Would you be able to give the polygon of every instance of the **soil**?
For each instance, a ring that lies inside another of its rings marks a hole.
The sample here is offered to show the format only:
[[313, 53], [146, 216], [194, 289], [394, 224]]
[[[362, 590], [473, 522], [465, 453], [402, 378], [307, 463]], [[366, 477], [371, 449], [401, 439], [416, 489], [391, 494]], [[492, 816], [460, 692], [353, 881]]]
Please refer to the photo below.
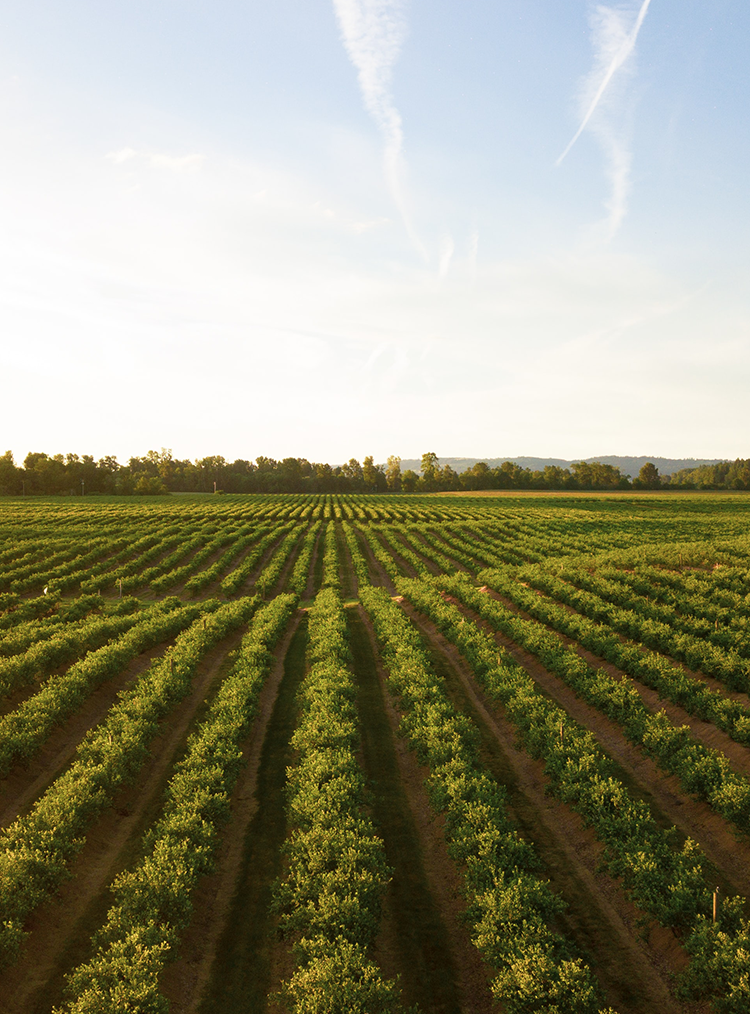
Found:
[[547, 794], [542, 761], [535, 761], [516, 744], [516, 732], [499, 707], [478, 688], [465, 660], [430, 621], [403, 602], [402, 607], [431, 644], [437, 647], [457, 676], [470, 707], [492, 735], [504, 759], [512, 814], [525, 835], [534, 842], [553, 886], [570, 905], [564, 928], [573, 936], [607, 994], [608, 1001], [622, 1014], [646, 1014], [658, 1009], [669, 1014], [703, 1009], [676, 1003], [671, 993], [671, 976], [687, 967], [687, 957], [674, 935], [650, 923], [645, 939], [640, 926], [641, 915], [614, 881], [599, 870], [602, 849], [590, 828], [585, 827], [579, 815]]
[[117, 873], [137, 857], [142, 834], [159, 812], [163, 792], [173, 764], [183, 749], [190, 728], [202, 711], [213, 686], [221, 675], [228, 653], [238, 645], [244, 631], [239, 631], [224, 640], [207, 654], [198, 666], [191, 691], [166, 718], [159, 734], [151, 743], [149, 759], [133, 784], [121, 790], [88, 832], [84, 846], [70, 866], [70, 878], [53, 897], [33, 912], [26, 925], [31, 934], [18, 962], [3, 974], [2, 991], [5, 998], [4, 1014], [39, 1014], [60, 1000], [64, 974], [89, 956], [91, 934], [105, 920], [110, 901], [108, 887]]
[[119, 674], [98, 686], [65, 722], [55, 727], [39, 752], [27, 764], [17, 763], [0, 783], [0, 827], [6, 827], [20, 814], [26, 812], [69, 763], [85, 733], [103, 719], [122, 691], [127, 690], [132, 684], [149, 666], [154, 659], [162, 655], [174, 642], [172, 638], [142, 653]]
[[[421, 859], [429, 891], [445, 931], [452, 976], [455, 981], [457, 1008], [442, 1007], [472, 1014], [489, 1014], [497, 1009], [488, 986], [493, 972], [484, 962], [472, 942], [462, 917], [466, 907], [462, 896], [463, 880], [455, 864], [448, 855], [444, 834], [444, 818], [431, 808], [424, 785], [430, 770], [418, 764], [416, 757], [398, 731], [402, 716], [389, 693], [386, 671], [378, 654], [373, 630], [367, 614], [360, 608], [360, 616], [368, 631], [377, 663], [378, 677], [381, 683], [388, 718], [393, 736], [400, 779], [417, 832]], [[386, 926], [378, 944], [377, 953], [387, 967], [392, 961], [394, 948], [388, 941], [390, 927]]]
[[[619, 763], [638, 787], [640, 796], [652, 796], [653, 803], [686, 835], [696, 840], [726, 882], [721, 887], [750, 898], [750, 840], [704, 802], [686, 795], [678, 779], [664, 772], [636, 746], [629, 742], [619, 726], [582, 700], [558, 678], [546, 670], [536, 658], [496, 631], [492, 631], [498, 643], [507, 648], [516, 660], [526, 668], [541, 687], [577, 721], [595, 735], [605, 751]], [[696, 739], [704, 745], [723, 751], [737, 771], [750, 776], [750, 752], [711, 724], [690, 716], [679, 707], [661, 699], [656, 692], [629, 678], [614, 666], [586, 651], [568, 638], [557, 635], [563, 642], [572, 647], [592, 666], [603, 669], [619, 680], [630, 680], [651, 712], [664, 710], [672, 721], [679, 725], [687, 725]], [[486, 630], [492, 629], [475, 614], [451, 599], [471, 619]], [[487, 590], [510, 609], [509, 601]], [[519, 615], [527, 615], [514, 608]]]
[[394, 584], [388, 573], [375, 557], [368, 543], [360, 534], [357, 529], [352, 526], [364, 557], [370, 571], [371, 577], [374, 578], [372, 582], [374, 586], [382, 586], [386, 588], [391, 595], [396, 594], [396, 589]]
[[196, 890], [193, 900], [194, 917], [182, 941], [178, 958], [165, 969], [160, 985], [162, 993], [169, 999], [172, 1014], [194, 1014], [198, 1009], [209, 981], [242, 868], [247, 831], [258, 809], [257, 782], [264, 740], [284, 673], [284, 660], [302, 615], [298, 613], [274, 652], [275, 662], [259, 697], [257, 714], [243, 752], [246, 765], [243, 769], [231, 798], [232, 817], [224, 832], [221, 847], [215, 859], [215, 872], [203, 878]]

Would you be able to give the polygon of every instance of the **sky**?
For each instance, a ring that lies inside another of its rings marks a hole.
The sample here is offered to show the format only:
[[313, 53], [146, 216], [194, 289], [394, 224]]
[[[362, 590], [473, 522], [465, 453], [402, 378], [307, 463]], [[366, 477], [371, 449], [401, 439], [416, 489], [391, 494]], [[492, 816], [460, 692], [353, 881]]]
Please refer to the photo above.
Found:
[[1, 451], [114, 454], [122, 460], [164, 447], [180, 458], [290, 456], [333, 462], [366, 456], [551, 456], [569, 459], [615, 454], [729, 458], [750, 456], [750, 283], [749, 93], [750, 5], [731, 0], [622, 0], [150, 0], [5, 0], [0, 15], [0, 341], [2, 345]]

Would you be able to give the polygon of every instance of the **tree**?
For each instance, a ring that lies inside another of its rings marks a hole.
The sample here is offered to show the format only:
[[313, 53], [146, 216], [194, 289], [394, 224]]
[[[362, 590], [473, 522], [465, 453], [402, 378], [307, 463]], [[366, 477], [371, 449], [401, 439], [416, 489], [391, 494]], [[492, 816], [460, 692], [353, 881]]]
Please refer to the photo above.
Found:
[[392, 454], [387, 460], [386, 472], [385, 472], [388, 490], [392, 492], [398, 492], [401, 488], [401, 458]]
[[416, 472], [408, 468], [401, 476], [401, 486], [403, 491], [409, 493], [414, 492], [419, 478]]
[[661, 479], [658, 470], [654, 464], [650, 462], [646, 462], [641, 468], [638, 476], [634, 483], [637, 487], [647, 489], [656, 489], [661, 488]]
[[12, 451], [8, 450], [4, 455], [0, 456], [0, 494], [5, 495], [15, 495], [21, 492], [21, 471], [15, 465]]
[[439, 486], [441, 490], [450, 491], [460, 490], [462, 487], [460, 477], [456, 471], [447, 462], [438, 474]]
[[437, 486], [439, 460], [437, 456], [434, 452], [429, 452], [422, 455], [421, 462], [421, 469], [422, 477], [426, 489], [433, 489]]
[[362, 483], [363, 474], [361, 465], [357, 459], [352, 458], [346, 464], [341, 467], [341, 473], [349, 482], [352, 489], [357, 489]]
[[378, 488], [378, 474], [380, 470], [374, 465], [374, 460], [372, 455], [364, 457], [362, 472], [362, 476], [367, 492], [376, 492]]

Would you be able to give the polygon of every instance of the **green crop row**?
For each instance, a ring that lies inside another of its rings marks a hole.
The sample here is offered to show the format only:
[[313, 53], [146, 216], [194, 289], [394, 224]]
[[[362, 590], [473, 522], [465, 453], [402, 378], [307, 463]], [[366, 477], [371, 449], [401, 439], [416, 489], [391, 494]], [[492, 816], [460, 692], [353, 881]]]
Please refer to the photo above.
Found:
[[[495, 627], [541, 660], [547, 668], [574, 689], [576, 693], [621, 726], [629, 739], [638, 745], [666, 772], [676, 775], [685, 790], [708, 803], [716, 812], [746, 833], [750, 831], [750, 783], [746, 777], [735, 772], [724, 754], [695, 741], [687, 726], [676, 727], [662, 710], [655, 715], [647, 709], [632, 684], [610, 676], [603, 670], [595, 670], [573, 649], [565, 645], [541, 623], [520, 617], [495, 599], [483, 594], [467, 581], [438, 578], [439, 585], [475, 610]], [[482, 573], [490, 587], [501, 583], [492, 571]]]
[[402, 568], [394, 558], [392, 554], [386, 550], [372, 527], [368, 525], [363, 525], [357, 530], [362, 534], [374, 557], [381, 565], [391, 579], [401, 576], [403, 572]]
[[300, 541], [305, 530], [296, 524], [288, 533], [274, 552], [270, 559], [255, 581], [255, 586], [264, 595], [272, 590], [297, 545]]
[[231, 571], [227, 577], [223, 580], [220, 587], [223, 594], [227, 596], [234, 594], [245, 582], [268, 548], [288, 532], [291, 526], [289, 523], [281, 523], [272, 527], [254, 547], [252, 551], [245, 557], [240, 566]]
[[576, 640], [584, 647], [615, 665], [634, 679], [657, 691], [663, 697], [679, 705], [690, 714], [713, 723], [738, 742], [750, 746], [750, 709], [739, 701], [732, 700], [672, 663], [665, 657], [624, 640], [605, 625], [567, 610], [553, 601], [525, 588], [501, 571], [486, 571], [480, 576], [493, 587], [541, 622]]
[[182, 542], [184, 526], [173, 525], [158, 530], [158, 534], [148, 534], [130, 545], [131, 552], [124, 556], [119, 554], [106, 562], [104, 567], [100, 572], [93, 568], [89, 576], [82, 578], [80, 585], [81, 591], [85, 593], [114, 587], [119, 581], [123, 581], [142, 570], [144, 566]]
[[294, 565], [288, 584], [290, 590], [302, 597], [307, 585], [312, 557], [320, 531], [321, 525], [320, 521], [315, 521], [305, 534], [301, 548]]
[[[182, 537], [178, 540], [176, 548], [156, 564], [139, 572], [134, 572], [132, 578], [128, 583], [128, 587], [135, 589], [147, 585], [151, 586], [153, 582], [174, 570], [179, 563], [187, 556], [200, 548], [205, 544], [206, 538], [215, 532], [216, 526], [207, 526], [207, 528], [198, 530], [194, 527], [185, 530]], [[190, 538], [184, 537], [193, 532]], [[117, 575], [120, 579], [123, 575]]]
[[[176, 635], [196, 619], [202, 611], [196, 606], [185, 606], [176, 598], [164, 600], [140, 613], [134, 626], [115, 640], [88, 654], [64, 673], [47, 681], [36, 694], [23, 702], [13, 711], [0, 718], [0, 775], [6, 774], [12, 764], [19, 760], [28, 761], [41, 747], [54, 727], [70, 715], [98, 685], [121, 672], [137, 655]], [[211, 601], [206, 611], [210, 612], [219, 605]]]
[[[589, 968], [550, 925], [566, 906], [539, 876], [539, 861], [532, 846], [520, 838], [506, 814], [504, 790], [479, 765], [475, 726], [452, 707], [441, 681], [431, 669], [416, 629], [382, 589], [362, 588], [361, 600], [372, 620], [393, 688], [405, 713], [401, 726], [423, 762], [430, 766], [428, 788], [433, 806], [446, 814], [446, 835], [452, 857], [463, 865], [468, 903], [467, 915], [475, 945], [497, 973], [491, 987], [506, 1014], [526, 1014], [530, 1011], [548, 1014], [593, 1014], [601, 1009], [600, 991]], [[422, 586], [417, 582], [402, 580], [404, 587]]]
[[82, 596], [70, 602], [60, 604], [60, 593], [52, 593], [30, 601], [39, 602], [42, 608], [46, 600], [49, 604], [49, 615], [34, 618], [18, 624], [11, 628], [10, 632], [0, 637], [0, 656], [8, 657], [25, 651], [35, 643], [52, 637], [65, 626], [83, 619], [91, 613], [102, 609], [106, 605], [99, 596], [93, 595]]
[[158, 977], [193, 914], [192, 895], [198, 878], [211, 870], [221, 827], [229, 818], [229, 799], [242, 766], [242, 743], [255, 716], [259, 695], [273, 659], [271, 651], [287, 626], [296, 602], [294, 595], [281, 595], [257, 612], [241, 644], [235, 664], [212, 701], [205, 719], [189, 738], [185, 755], [168, 784], [163, 812], [143, 840], [143, 857], [135, 867], [120, 874], [113, 884], [114, 901], [103, 927], [94, 935], [95, 955], [68, 975], [66, 991], [69, 1000], [56, 1014], [101, 1014], [106, 1011], [136, 1011], [151, 1014], [166, 1014], [170, 1005], [158, 990]]
[[709, 602], [706, 588], [700, 595], [689, 591], [685, 586], [666, 588], [648, 580], [643, 570], [634, 575], [616, 568], [598, 567], [593, 575], [586, 569], [567, 566], [558, 576], [624, 609], [632, 609], [644, 616], [664, 623], [697, 637], [703, 637], [722, 648], [736, 650], [746, 655], [750, 652], [750, 605], [740, 596], [733, 593], [723, 593], [735, 601], [720, 607]]
[[165, 715], [188, 693], [198, 662], [213, 645], [250, 618], [258, 603], [257, 597], [223, 605], [209, 616], [200, 619], [178, 637], [170, 654], [156, 661], [114, 705], [103, 722], [89, 732], [79, 746], [71, 766], [42, 795], [28, 814], [20, 817], [0, 833], [0, 964], [13, 960], [26, 936], [24, 924], [30, 912], [54, 890], [67, 875], [67, 864], [84, 844], [86, 829], [103, 809], [110, 805], [116, 791], [135, 776], [148, 757], [148, 747]]
[[5, 696], [24, 684], [45, 678], [50, 671], [84, 655], [89, 651], [100, 647], [113, 637], [118, 636], [138, 622], [139, 601], [127, 597], [110, 609], [111, 615], [104, 616], [94, 615], [80, 622], [67, 624], [57, 631], [47, 640], [36, 640], [25, 652], [5, 658], [0, 658], [0, 697]]
[[379, 929], [381, 898], [390, 876], [383, 845], [365, 811], [365, 781], [356, 756], [359, 745], [354, 683], [349, 669], [345, 617], [338, 594], [331, 588], [320, 590], [309, 613], [309, 670], [300, 688], [301, 717], [291, 742], [298, 755], [297, 764], [288, 770], [288, 813], [292, 831], [285, 847], [288, 866], [285, 876], [276, 886], [274, 899], [282, 933], [294, 937], [297, 968], [282, 989], [295, 1014], [389, 1014], [397, 1009], [396, 984], [385, 979], [367, 953]]
[[195, 571], [211, 556], [218, 550], [236, 538], [244, 529], [238, 532], [236, 528], [221, 528], [218, 534], [199, 549], [188, 562], [176, 567], [150, 582], [151, 591], [160, 594], [186, 578]]
[[544, 571], [522, 571], [522, 578], [539, 587], [584, 615], [607, 624], [618, 632], [652, 649], [666, 653], [690, 666], [727, 684], [730, 688], [748, 693], [750, 689], [750, 659], [744, 658], [733, 649], [726, 649], [711, 643], [704, 637], [676, 631], [666, 623], [648, 616], [645, 610], [639, 611], [632, 608], [621, 608], [588, 591], [578, 588]]
[[219, 579], [235, 558], [247, 548], [260, 540], [267, 530], [266, 526], [252, 528], [250, 532], [241, 535], [219, 558], [216, 562], [209, 567], [197, 573], [186, 582], [185, 587], [186, 593], [194, 595], [200, 592], [211, 583]]
[[324, 540], [323, 573], [322, 582], [323, 587], [339, 588], [340, 584], [338, 549], [336, 527], [332, 521], [328, 521], [326, 525]]
[[368, 585], [370, 581], [369, 568], [360, 547], [356, 532], [347, 522], [342, 522], [342, 527], [351, 558], [352, 562], [359, 585]]
[[552, 793], [578, 811], [604, 845], [603, 867], [620, 879], [636, 906], [662, 924], [688, 935], [684, 945], [693, 958], [689, 974], [681, 985], [686, 996], [711, 995], [716, 1010], [726, 1014], [746, 1014], [750, 1000], [750, 982], [747, 975], [747, 947], [750, 942], [750, 923], [741, 916], [744, 898], [725, 898], [717, 924], [710, 921], [712, 898], [703, 873], [704, 861], [697, 844], [688, 838], [682, 848], [676, 848], [674, 829], [664, 830], [656, 824], [646, 803], [632, 799], [626, 789], [611, 773], [611, 765], [590, 733], [582, 729], [537, 689], [529, 674], [495, 643], [494, 638], [466, 620], [458, 608], [443, 599], [435, 583], [401, 580], [399, 589], [438, 626], [466, 657], [483, 688], [503, 705], [507, 717], [518, 729], [525, 747], [533, 757], [543, 758]]

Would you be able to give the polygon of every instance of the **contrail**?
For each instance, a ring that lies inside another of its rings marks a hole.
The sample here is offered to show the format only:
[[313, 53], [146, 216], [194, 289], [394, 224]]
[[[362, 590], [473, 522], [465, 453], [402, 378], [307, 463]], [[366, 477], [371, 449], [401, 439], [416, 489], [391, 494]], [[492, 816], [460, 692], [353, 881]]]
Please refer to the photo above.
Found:
[[403, 136], [402, 121], [391, 94], [391, 73], [407, 32], [403, 0], [333, 0], [343, 44], [351, 61], [357, 70], [365, 107], [377, 124], [384, 138], [384, 165], [387, 184], [411, 240], [424, 255], [424, 248], [415, 233], [408, 215], [401, 181]]
[[578, 129], [565, 149], [556, 161], [556, 166], [560, 165], [586, 127], [596, 109], [613, 77], [627, 60], [633, 51], [642, 25], [652, 0], [644, 0], [639, 12], [632, 31], [625, 37], [610, 63], [588, 108]]

